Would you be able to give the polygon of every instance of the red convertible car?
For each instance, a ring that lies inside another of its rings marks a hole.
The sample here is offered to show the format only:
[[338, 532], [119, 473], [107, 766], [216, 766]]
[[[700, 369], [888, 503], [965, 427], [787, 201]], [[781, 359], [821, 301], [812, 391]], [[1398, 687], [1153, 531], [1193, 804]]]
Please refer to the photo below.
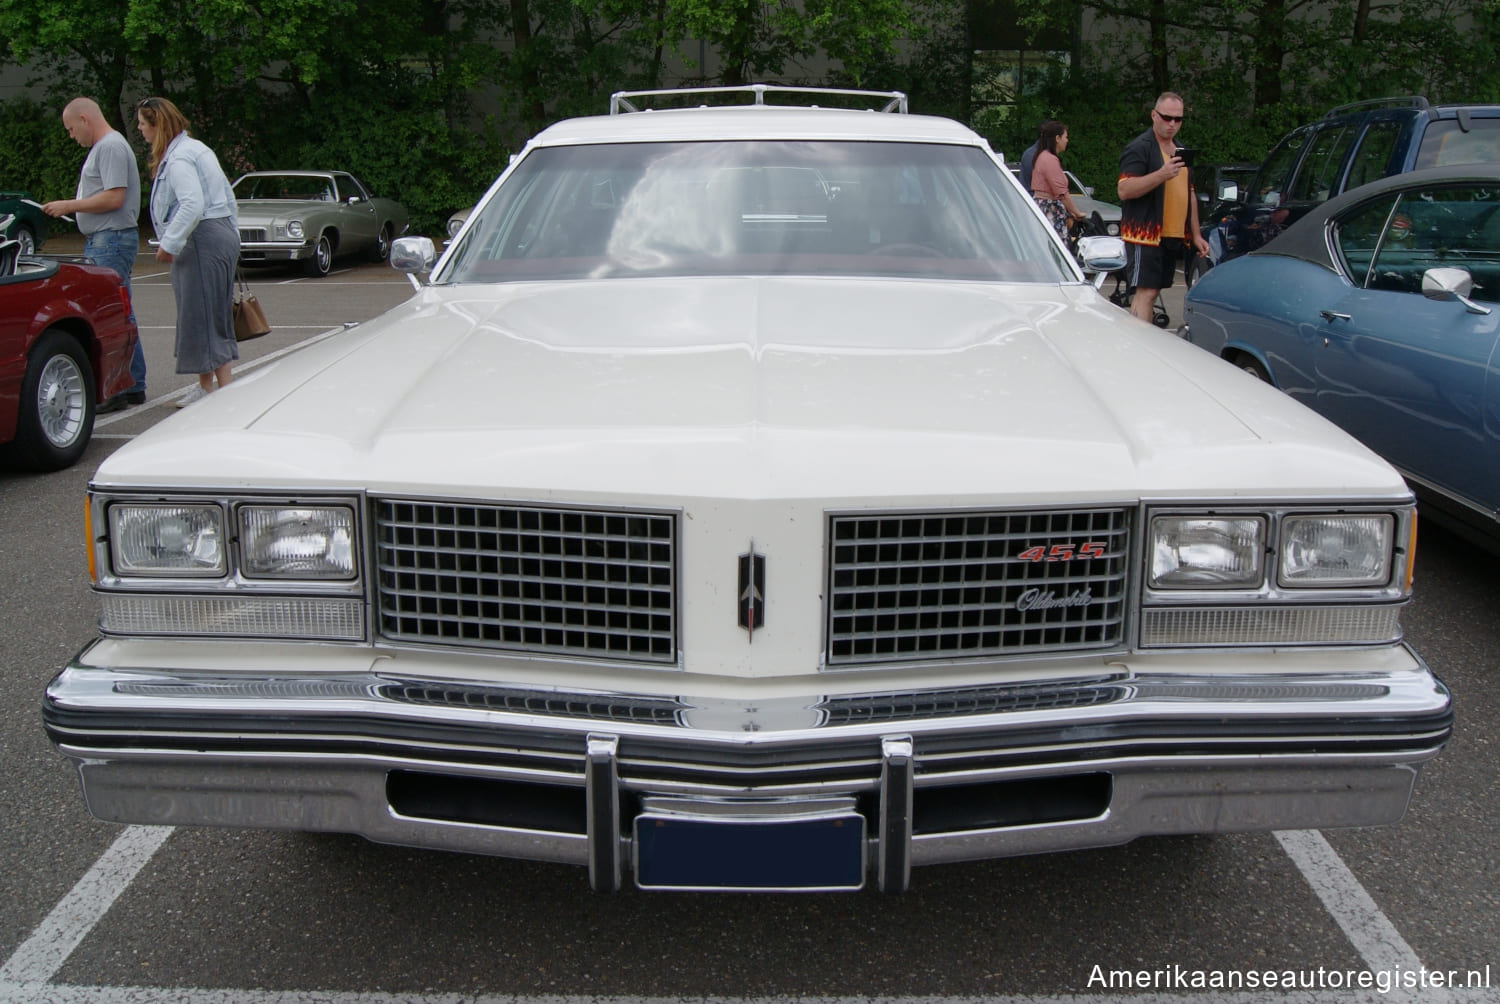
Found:
[[73, 464], [82, 455], [91, 437], [97, 404], [130, 386], [129, 363], [138, 332], [130, 311], [129, 293], [115, 272], [109, 268], [52, 258], [22, 257], [18, 243], [0, 244], [0, 462], [36, 470], [56, 470]]

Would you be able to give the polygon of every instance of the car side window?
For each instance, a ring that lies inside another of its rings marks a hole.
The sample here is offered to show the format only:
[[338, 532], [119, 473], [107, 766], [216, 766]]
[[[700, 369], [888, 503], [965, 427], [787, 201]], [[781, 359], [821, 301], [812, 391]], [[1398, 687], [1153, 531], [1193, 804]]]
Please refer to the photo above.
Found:
[[1329, 198], [1337, 180], [1339, 168], [1357, 132], [1356, 127], [1352, 124], [1321, 129], [1314, 138], [1290, 187], [1289, 202], [1323, 202]]
[[1308, 135], [1308, 127], [1293, 132], [1269, 154], [1256, 178], [1256, 189], [1252, 196], [1253, 203], [1274, 208], [1282, 203], [1286, 178], [1292, 169]]
[[1421, 292], [1423, 274], [1431, 268], [1448, 267], [1465, 269], [1474, 280], [1473, 299], [1500, 301], [1500, 186], [1470, 185], [1416, 190], [1403, 193], [1389, 215], [1375, 253], [1375, 263], [1369, 274], [1368, 288], [1415, 293]]
[[1387, 176], [1390, 161], [1402, 128], [1402, 122], [1391, 120], [1379, 120], [1371, 123], [1362, 136], [1351, 163], [1344, 190], [1348, 190]]
[[1366, 286], [1369, 279], [1371, 268], [1396, 200], [1393, 195], [1360, 206], [1345, 214], [1336, 224], [1335, 240], [1344, 261], [1348, 276], [1357, 286]]

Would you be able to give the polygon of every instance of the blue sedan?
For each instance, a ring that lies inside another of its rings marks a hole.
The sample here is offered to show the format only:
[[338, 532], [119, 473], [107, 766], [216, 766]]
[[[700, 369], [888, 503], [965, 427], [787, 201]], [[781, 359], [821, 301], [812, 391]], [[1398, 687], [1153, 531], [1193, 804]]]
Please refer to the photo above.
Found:
[[1207, 272], [1188, 292], [1183, 333], [1189, 340], [1278, 387], [1347, 430], [1392, 463], [1433, 507], [1490, 537], [1500, 539], [1500, 311], [1500, 165], [1468, 165], [1400, 174], [1357, 188], [1309, 213], [1264, 248]]

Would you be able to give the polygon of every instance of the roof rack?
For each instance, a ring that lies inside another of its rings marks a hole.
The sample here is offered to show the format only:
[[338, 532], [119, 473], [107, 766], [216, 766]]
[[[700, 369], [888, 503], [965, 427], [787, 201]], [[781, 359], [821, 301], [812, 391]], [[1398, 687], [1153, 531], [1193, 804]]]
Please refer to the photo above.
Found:
[[878, 110], [908, 115], [908, 98], [904, 92], [806, 87], [760, 84], [752, 85], [687, 88], [614, 92], [611, 96], [610, 115], [647, 110], [637, 106], [632, 99], [647, 97], [704, 95], [733, 93], [754, 94], [754, 105], [765, 105], [767, 92], [839, 96], [852, 96], [883, 99], [886, 103]]
[[1323, 118], [1330, 118], [1353, 111], [1365, 109], [1388, 107], [1394, 108], [1401, 107], [1412, 107], [1420, 109], [1426, 109], [1431, 107], [1426, 97], [1415, 95], [1406, 96], [1379, 98], [1360, 101], [1338, 106], [1326, 112]]

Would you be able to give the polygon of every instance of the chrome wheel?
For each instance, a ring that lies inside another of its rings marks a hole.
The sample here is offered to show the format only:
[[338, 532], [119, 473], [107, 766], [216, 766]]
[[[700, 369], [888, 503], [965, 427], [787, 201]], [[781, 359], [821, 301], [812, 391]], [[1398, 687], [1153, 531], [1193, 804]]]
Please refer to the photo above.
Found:
[[36, 404], [40, 432], [55, 449], [63, 450], [74, 444], [83, 432], [87, 410], [87, 380], [75, 360], [70, 355], [60, 354], [48, 359], [42, 368], [37, 389]]
[[392, 241], [392, 234], [389, 226], [383, 226], [380, 231], [375, 245], [371, 252], [371, 256], [374, 261], [379, 262], [388, 260]]
[[19, 253], [24, 256], [28, 256], [34, 254], [36, 250], [36, 242], [33, 232], [29, 227], [22, 225], [15, 230], [14, 238], [19, 245]]
[[331, 240], [327, 234], [320, 234], [315, 246], [313, 256], [306, 262], [306, 270], [309, 275], [316, 277], [326, 276], [330, 272], [333, 261], [333, 246]]

